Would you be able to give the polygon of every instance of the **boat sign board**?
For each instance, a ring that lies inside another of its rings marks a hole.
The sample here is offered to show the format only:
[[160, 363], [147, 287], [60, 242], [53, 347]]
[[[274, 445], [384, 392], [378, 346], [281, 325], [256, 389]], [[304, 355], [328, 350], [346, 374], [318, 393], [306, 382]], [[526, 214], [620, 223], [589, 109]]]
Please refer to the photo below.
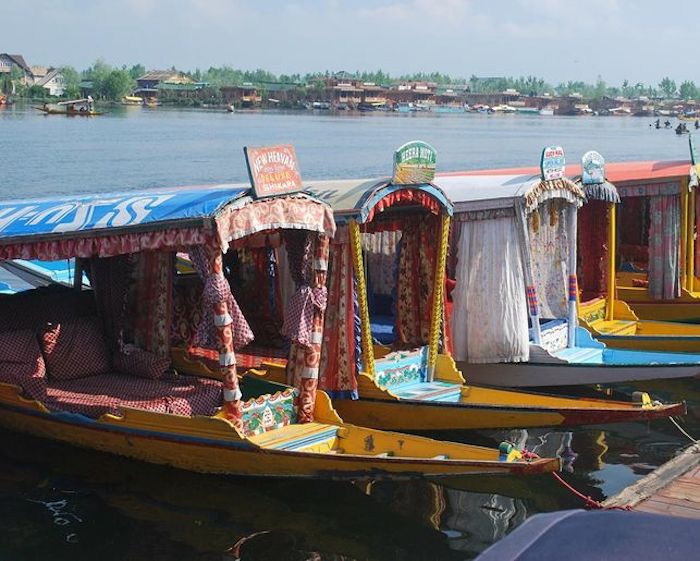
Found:
[[264, 147], [244, 147], [244, 151], [249, 174], [255, 197], [260, 198], [278, 195], [295, 193], [304, 190], [295, 150], [292, 145], [276, 145]]
[[605, 176], [604, 169], [605, 161], [601, 154], [595, 151], [589, 151], [584, 154], [581, 161], [582, 171], [582, 183], [585, 185], [592, 185], [603, 184], [605, 181]]
[[543, 180], [548, 181], [563, 178], [565, 173], [565, 157], [563, 148], [559, 146], [548, 146], [543, 149], [540, 163], [541, 175]]
[[434, 179], [436, 168], [436, 150], [430, 145], [422, 141], [412, 141], [403, 145], [396, 150], [394, 154], [394, 165], [392, 183], [396, 185], [413, 185], [429, 183]]

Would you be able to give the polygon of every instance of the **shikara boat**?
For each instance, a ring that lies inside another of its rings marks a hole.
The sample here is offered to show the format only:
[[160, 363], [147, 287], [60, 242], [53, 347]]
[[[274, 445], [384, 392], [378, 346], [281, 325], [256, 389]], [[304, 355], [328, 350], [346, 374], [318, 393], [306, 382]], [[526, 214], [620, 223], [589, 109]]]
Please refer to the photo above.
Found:
[[[617, 298], [618, 290], [617, 276], [629, 273], [618, 273], [616, 265], [618, 232], [623, 232], [622, 237], [629, 237], [630, 231], [616, 220], [617, 208], [620, 199], [617, 188], [605, 178], [604, 160], [599, 153], [590, 152], [583, 156], [581, 184], [586, 194], [586, 203], [579, 211], [578, 249], [581, 255], [579, 270], [580, 291], [579, 322], [591, 332], [595, 338], [609, 347], [655, 351], [700, 353], [700, 325], [665, 321], [640, 320], [627, 303]], [[669, 246], [650, 244], [650, 251], [661, 254], [662, 259], [652, 259], [653, 278], [657, 284], [662, 277], [675, 278], [679, 290], [681, 279], [670, 270], [667, 275], [662, 268], [677, 269], [681, 249], [678, 243], [671, 245], [675, 250], [669, 259], [663, 256], [663, 252], [669, 252]], [[659, 214], [660, 221], [650, 221], [652, 229], [663, 230], [662, 221], [671, 219], [675, 211], [671, 210]], [[680, 196], [671, 194], [651, 196], [649, 200], [670, 198], [671, 206], [680, 206]], [[644, 213], [637, 217], [625, 211], [626, 219], [634, 221], [633, 228], [638, 227]], [[663, 237], [661, 231], [649, 231], [649, 239]], [[692, 256], [686, 262], [686, 266], [693, 270]], [[635, 193], [644, 193], [643, 189], [632, 188]], [[692, 246], [687, 255], [691, 256], [695, 253]], [[593, 169], [595, 178], [585, 171]], [[630, 187], [624, 187], [623, 192], [630, 193]], [[629, 255], [629, 245], [623, 253]], [[633, 206], [642, 201], [630, 202]]]
[[[453, 324], [456, 358], [460, 367], [474, 383], [514, 387], [559, 386], [696, 376], [700, 371], [700, 354], [634, 351], [608, 348], [578, 324], [576, 262], [577, 209], [584, 203], [583, 189], [562, 175], [554, 181], [545, 180], [542, 170], [539, 175], [445, 174], [435, 180], [453, 201], [460, 230], [455, 232], [454, 246], [456, 287], [454, 293]], [[486, 260], [486, 255], [501, 255], [500, 259]]]
[[[558, 458], [521, 459], [515, 449], [502, 450], [452, 443], [359, 427], [342, 422], [324, 392], [316, 392], [310, 365], [317, 356], [316, 348], [293, 341], [290, 353], [301, 361], [289, 365], [300, 387], [283, 387], [249, 375], [238, 381], [234, 348], [249, 342], [253, 334], [233, 296], [222, 265], [222, 254], [233, 248], [279, 243], [284, 238], [289, 251], [303, 249], [308, 240], [317, 250], [319, 268], [335, 227], [329, 207], [308, 195], [297, 193], [256, 199], [247, 186], [220, 185], [0, 202], [0, 259], [60, 260], [76, 257], [76, 280], [86, 271], [92, 289], [55, 285], [0, 297], [0, 425], [10, 429], [79, 446], [197, 472], [282, 477], [356, 478], [361, 477], [414, 477], [503, 473], [529, 474], [559, 469]], [[194, 343], [218, 352], [216, 379], [187, 375], [186, 365], [173, 369], [172, 356], [185, 363], [172, 346], [173, 321], [183, 319], [174, 306], [174, 286], [183, 283], [195, 288], [195, 307], [189, 310], [197, 327]], [[297, 314], [286, 317], [289, 330], [300, 334], [309, 309], [317, 322], [320, 311], [300, 301]], [[178, 279], [174, 260], [177, 251], [189, 253], [199, 277]]]
[[[572, 398], [467, 385], [450, 354], [452, 339], [444, 311], [448, 299], [443, 291], [449, 226], [453, 208], [442, 189], [423, 174], [416, 179], [398, 169], [393, 179], [311, 182], [312, 192], [332, 205], [338, 229], [332, 244], [327, 306], [320, 375], [321, 385], [330, 395], [342, 418], [383, 429], [434, 430], [525, 427], [590, 424], [647, 419], [683, 413], [683, 404], [662, 405], [654, 403], [644, 394], [634, 403], [598, 399]], [[397, 150], [396, 161], [407, 150], [425, 154], [424, 169], [436, 160], [432, 148], [418, 141]], [[285, 370], [264, 364], [269, 376], [284, 382]], [[481, 376], [480, 384], [497, 385], [492, 378]]]
[[51, 115], [86, 116], [95, 116], [104, 114], [104, 112], [97, 111], [94, 107], [94, 101], [90, 98], [80, 99], [65, 101], [50, 104], [46, 103], [42, 106], [36, 106], [35, 109]]

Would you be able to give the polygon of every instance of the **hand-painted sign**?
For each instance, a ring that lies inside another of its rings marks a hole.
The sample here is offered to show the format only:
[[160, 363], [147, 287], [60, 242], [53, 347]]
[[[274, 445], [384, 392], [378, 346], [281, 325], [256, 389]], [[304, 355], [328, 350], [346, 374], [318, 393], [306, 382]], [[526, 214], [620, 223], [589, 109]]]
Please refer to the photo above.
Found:
[[605, 181], [605, 176], [604, 169], [605, 161], [601, 154], [595, 151], [589, 151], [583, 155], [581, 162], [582, 168], [582, 183], [585, 185], [590, 185], [603, 184]]
[[265, 147], [244, 147], [248, 170], [255, 197], [259, 198], [298, 192], [304, 190], [294, 147], [290, 145], [277, 145]]
[[394, 152], [394, 165], [392, 183], [398, 185], [412, 185], [429, 183], [434, 179], [436, 167], [436, 150], [430, 145], [421, 141], [412, 141], [403, 145]]
[[565, 157], [563, 148], [559, 146], [548, 146], [543, 149], [542, 153], [540, 166], [542, 179], [546, 181], [564, 178], [565, 171]]

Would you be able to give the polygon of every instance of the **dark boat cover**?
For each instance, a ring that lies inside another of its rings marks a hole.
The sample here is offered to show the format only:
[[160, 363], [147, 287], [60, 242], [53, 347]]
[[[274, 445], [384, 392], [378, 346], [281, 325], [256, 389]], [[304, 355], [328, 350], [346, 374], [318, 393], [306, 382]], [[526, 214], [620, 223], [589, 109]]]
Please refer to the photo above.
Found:
[[509, 535], [483, 552], [475, 561], [561, 561], [565, 559], [580, 561], [599, 561], [603, 560], [626, 561], [663, 561], [700, 559], [700, 520], [639, 512], [630, 512], [618, 510], [592, 511], [578, 510], [567, 510], [533, 516]]

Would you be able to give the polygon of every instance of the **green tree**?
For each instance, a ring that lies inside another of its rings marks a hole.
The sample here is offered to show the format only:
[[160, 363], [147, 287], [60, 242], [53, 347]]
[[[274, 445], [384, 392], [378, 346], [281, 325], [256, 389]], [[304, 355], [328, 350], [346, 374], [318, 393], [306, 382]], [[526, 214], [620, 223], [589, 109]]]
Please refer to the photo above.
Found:
[[677, 87], [675, 81], [670, 79], [669, 77], [664, 77], [659, 84], [659, 88], [665, 96], [666, 98], [670, 98], [674, 96], [676, 92]]
[[145, 67], [141, 64], [134, 64], [129, 70], [129, 74], [132, 79], [135, 80], [142, 76], [146, 73], [146, 71]]
[[73, 66], [61, 66], [59, 70], [64, 80], [64, 95], [68, 98], [77, 98], [80, 93], [80, 76]]
[[100, 95], [110, 100], [119, 100], [125, 95], [129, 94], [133, 88], [135, 83], [130, 75], [128, 70], [122, 69], [115, 69], [110, 72], [102, 82], [100, 88]]
[[694, 82], [686, 80], [680, 84], [679, 91], [680, 97], [685, 100], [697, 99], [698, 95], [698, 90]]

